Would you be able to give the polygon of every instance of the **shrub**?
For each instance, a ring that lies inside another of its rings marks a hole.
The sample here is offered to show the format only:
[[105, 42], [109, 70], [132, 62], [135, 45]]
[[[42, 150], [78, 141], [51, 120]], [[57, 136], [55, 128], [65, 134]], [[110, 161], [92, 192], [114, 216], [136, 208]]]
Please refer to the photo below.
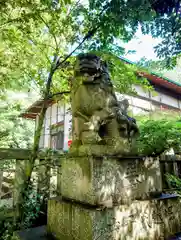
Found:
[[142, 121], [140, 124], [140, 135], [137, 141], [138, 147], [140, 153], [146, 155], [158, 155], [167, 150], [171, 148], [177, 149], [178, 150], [180, 149], [181, 137], [181, 122], [162, 120], [145, 120], [147, 121]]

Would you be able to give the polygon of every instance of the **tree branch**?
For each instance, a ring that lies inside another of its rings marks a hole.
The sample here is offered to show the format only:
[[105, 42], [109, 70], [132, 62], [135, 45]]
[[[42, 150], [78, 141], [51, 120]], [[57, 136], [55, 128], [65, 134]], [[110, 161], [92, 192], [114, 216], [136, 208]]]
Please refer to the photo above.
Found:
[[39, 43], [35, 40], [29, 39], [36, 45], [38, 45], [42, 46], [47, 47], [47, 46], [54, 49], [56, 52], [56, 48], [54, 46], [47, 44]]
[[[25, 18], [23, 17], [27, 17], [32, 18], [30, 17], [35, 16], [35, 13], [31, 13], [33, 12], [25, 14], [24, 15], [19, 17], [15, 18], [9, 20], [4, 23], [3, 22], [0, 26], [0, 28], [11, 23], [15, 22], [19, 23], [17, 22], [23, 22], [21, 21]], [[44, 14], [45, 10], [39, 10], [39, 12], [38, 10], [36, 14], [43, 12]]]
[[79, 0], [74, 4], [75, 5], [71, 7], [73, 8], [70, 8], [69, 13], [68, 11], [67, 17], [69, 17], [71, 12], [77, 7], [81, 0]]
[[51, 98], [58, 95], [69, 94], [72, 92], [70, 91], [62, 91], [64, 92], [60, 92], [49, 95], [49, 98]]
[[[84, 42], [92, 37], [100, 27], [101, 26], [100, 22], [99, 25], [96, 27], [94, 27], [90, 30], [88, 32], [83, 39], [75, 49], [69, 54], [60, 62], [60, 58], [58, 58], [57, 63], [55, 69], [58, 69], [62, 64], [66, 62], [69, 57], [71, 57], [74, 52], [83, 45]], [[99, 14], [99, 18], [109, 7], [109, 3], [105, 5], [102, 10]]]
[[93, 36], [99, 27], [95, 28], [88, 32], [86, 35], [76, 48], [69, 54], [60, 62], [59, 61], [60, 58], [59, 58], [55, 67], [55, 70], [59, 68], [61, 65], [67, 61], [69, 57], [71, 57], [74, 52], [79, 48], [81, 47], [81, 46], [85, 41]]
[[42, 21], [47, 27], [49, 30], [49, 31], [52, 35], [55, 41], [56, 47], [56, 52], [58, 52], [59, 46], [58, 48], [58, 43], [55, 35], [51, 29], [50, 28], [47, 22], [43, 19], [41, 15], [38, 15], [39, 17]]

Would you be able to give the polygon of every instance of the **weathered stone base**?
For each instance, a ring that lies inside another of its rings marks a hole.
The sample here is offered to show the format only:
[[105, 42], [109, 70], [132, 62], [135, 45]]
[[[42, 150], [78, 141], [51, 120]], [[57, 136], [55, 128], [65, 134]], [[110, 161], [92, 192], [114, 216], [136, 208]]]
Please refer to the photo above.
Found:
[[69, 157], [61, 160], [61, 193], [63, 197], [93, 205], [97, 205], [112, 206], [116, 204], [123, 204], [136, 199], [149, 199], [150, 193], [162, 191], [161, 177], [159, 159], [147, 158], [144, 159], [140, 158], [122, 158], [106, 156], [108, 157], [97, 157], [85, 156], [83, 157]]
[[172, 199], [167, 199], [147, 201], [135, 201], [130, 205], [123, 205], [107, 209], [97, 209], [82, 205], [55, 199], [50, 200], [48, 206], [48, 233], [50, 234], [58, 240], [158, 240], [165, 239], [181, 229], [181, 217], [180, 213], [181, 209], [181, 202], [177, 197]]
[[[87, 144], [79, 146], [76, 147], [76, 146], [72, 144], [71, 148], [70, 146], [69, 155], [72, 156], [78, 157], [91, 156], [96, 156], [98, 157], [107, 155], [108, 156], [125, 156], [129, 155], [129, 157], [132, 153], [132, 155], [136, 155], [136, 149], [131, 148], [131, 145], [130, 147], [127, 141], [126, 142], [126, 143], [118, 141], [113, 144], [109, 145], [93, 144]], [[120, 148], [120, 146], [123, 146], [123, 148]]]

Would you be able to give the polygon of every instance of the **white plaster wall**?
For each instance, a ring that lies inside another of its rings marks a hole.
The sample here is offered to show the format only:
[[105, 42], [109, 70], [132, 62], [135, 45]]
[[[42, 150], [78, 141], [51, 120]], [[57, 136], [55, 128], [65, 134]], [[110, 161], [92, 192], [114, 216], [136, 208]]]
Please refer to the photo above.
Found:
[[69, 104], [65, 104], [65, 109], [64, 124], [64, 151], [67, 151], [69, 147], [68, 146], [68, 140], [72, 139], [71, 138], [71, 123], [70, 121], [72, 120], [72, 116], [71, 111], [69, 111], [70, 106]]
[[[40, 149], [45, 148], [44, 141], [45, 143], [45, 136], [44, 132], [45, 128], [44, 130], [44, 123], [42, 129], [39, 143], [39, 147]], [[45, 123], [45, 120], [44, 121]]]
[[[117, 93], [116, 94], [117, 99], [120, 101], [125, 98], [128, 99], [130, 105], [137, 107], [143, 108], [147, 110], [154, 110], [151, 102], [152, 100], [155, 101], [159, 103], [163, 103], [171, 107], [174, 107], [179, 108], [179, 103], [180, 103], [180, 109], [181, 107], [181, 101], [178, 103], [178, 99], [167, 95], [159, 92], [158, 91], [150, 92], [150, 93], [142, 88], [141, 86], [137, 86], [137, 84], [134, 88], [138, 95], [137, 97], [123, 94]], [[148, 99], [149, 100], [142, 99], [139, 97], [143, 97]]]
[[161, 98], [162, 94], [159, 92], [153, 91], [155, 92], [150, 92], [150, 99], [158, 102], [161, 102]]
[[177, 99], [167, 95], [166, 94], [162, 94], [161, 98], [161, 102], [170, 106], [172, 106], [178, 108], [179, 108], [178, 104], [178, 100]]
[[57, 112], [58, 116], [58, 120], [57, 121], [59, 122], [64, 121], [65, 108], [64, 110], [65, 104], [63, 102], [59, 102], [58, 105], [57, 111], [59, 112]]
[[144, 100], [137, 97], [132, 97], [132, 104], [133, 106], [141, 108], [147, 110], [151, 110], [151, 102], [148, 100]]
[[181, 110], [181, 100], [178, 100], [178, 105]]
[[149, 91], [144, 89], [144, 88], [138, 85], [134, 85], [136, 86], [133, 86], [133, 89], [137, 92], [138, 96], [149, 98]]
[[51, 118], [51, 106], [47, 108], [46, 114], [46, 118], [49, 119]]
[[46, 112], [45, 119], [45, 123], [44, 138], [44, 148], [49, 148], [50, 146], [50, 132], [51, 118], [51, 114], [52, 110], [51, 106], [49, 107], [48, 107]]
[[48, 125], [48, 119], [45, 119], [45, 123], [44, 138], [44, 148], [49, 148], [50, 146], [50, 127], [49, 129], [50, 125]]
[[56, 103], [52, 105], [51, 108], [52, 109], [51, 114], [51, 124], [54, 124], [58, 122], [58, 118], [57, 120], [58, 116], [57, 111], [57, 103]]

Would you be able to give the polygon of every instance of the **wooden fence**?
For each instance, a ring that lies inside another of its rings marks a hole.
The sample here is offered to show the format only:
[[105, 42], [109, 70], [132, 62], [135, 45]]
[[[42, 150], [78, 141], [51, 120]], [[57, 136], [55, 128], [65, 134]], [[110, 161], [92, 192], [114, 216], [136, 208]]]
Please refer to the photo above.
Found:
[[173, 190], [178, 188], [176, 187], [174, 187], [174, 182], [173, 184], [169, 184], [169, 183], [166, 176], [168, 174], [176, 176], [179, 178], [181, 178], [181, 156], [179, 155], [163, 155], [161, 156], [160, 157], [160, 168], [162, 176], [162, 179], [163, 191], [169, 190], [173, 191]]
[[[23, 175], [26, 168], [27, 161], [29, 161], [31, 157], [31, 151], [27, 149], [6, 149], [0, 148], [0, 207], [5, 205], [11, 207], [16, 204], [19, 195], [21, 190], [21, 186], [23, 179]], [[32, 175], [32, 179], [35, 189], [40, 192], [48, 189], [49, 196], [56, 196], [60, 189], [59, 185], [60, 181], [60, 158], [65, 157], [65, 154], [60, 151], [46, 152], [48, 151], [40, 151], [38, 155], [38, 160], [36, 160]]]

